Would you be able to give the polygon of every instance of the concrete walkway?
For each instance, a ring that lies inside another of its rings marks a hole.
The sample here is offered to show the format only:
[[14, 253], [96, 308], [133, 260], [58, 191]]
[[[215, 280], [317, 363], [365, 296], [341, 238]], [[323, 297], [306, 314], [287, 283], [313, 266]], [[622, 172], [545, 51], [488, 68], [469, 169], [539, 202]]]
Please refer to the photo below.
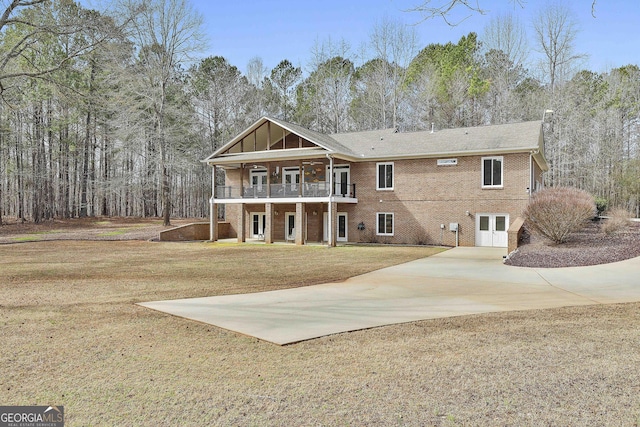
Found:
[[140, 303], [145, 307], [217, 326], [281, 345], [293, 343], [332, 334], [404, 322], [472, 314], [583, 305], [640, 301], [640, 258], [598, 266], [551, 269], [522, 268], [505, 266], [501, 260], [507, 249], [460, 247], [426, 258], [357, 276], [342, 282], [260, 293]]

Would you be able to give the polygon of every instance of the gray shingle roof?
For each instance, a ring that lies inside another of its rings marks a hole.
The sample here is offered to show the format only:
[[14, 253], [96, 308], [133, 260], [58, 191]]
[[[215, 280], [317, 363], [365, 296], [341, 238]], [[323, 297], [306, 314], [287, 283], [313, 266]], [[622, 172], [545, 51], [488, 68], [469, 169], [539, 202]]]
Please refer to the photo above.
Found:
[[540, 147], [541, 123], [537, 121], [511, 124], [486, 126], [440, 130], [435, 132], [425, 131], [401, 133], [390, 129], [378, 131], [348, 133], [331, 135], [333, 139], [346, 146], [360, 158], [376, 158], [413, 157], [472, 154], [478, 153], [505, 152], [536, 150]]
[[[542, 151], [542, 139], [541, 122], [535, 121], [507, 124], [441, 130], [433, 132], [425, 131], [400, 133], [392, 129], [327, 135], [275, 118], [263, 117], [205, 160], [217, 164], [225, 164], [247, 162], [256, 162], [262, 160], [277, 160], [318, 157], [328, 154], [350, 161], [452, 156], [533, 151]], [[316, 149], [293, 149], [224, 154], [225, 149], [241, 140], [267, 120], [317, 145]], [[536, 153], [536, 159], [545, 170], [546, 163], [541, 153]]]

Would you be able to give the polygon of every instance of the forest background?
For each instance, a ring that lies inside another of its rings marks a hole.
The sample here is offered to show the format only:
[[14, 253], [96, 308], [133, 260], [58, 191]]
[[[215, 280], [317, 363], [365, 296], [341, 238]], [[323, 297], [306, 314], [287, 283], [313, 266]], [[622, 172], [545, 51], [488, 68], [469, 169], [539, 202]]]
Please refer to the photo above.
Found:
[[[556, 3], [545, 6], [525, 26], [515, 13], [494, 16], [487, 25], [452, 42], [418, 45], [415, 28], [386, 18], [372, 26], [368, 42], [354, 50], [345, 40], [321, 39], [309, 48], [308, 63], [299, 66], [285, 58], [270, 70], [258, 56], [239, 67], [221, 56], [201, 57], [206, 43], [203, 18], [187, 0], [121, 0], [102, 10], [92, 10], [70, 0], [2, 1], [0, 26], [0, 216], [40, 222], [47, 219], [92, 216], [162, 216], [167, 225], [172, 217], [206, 217], [211, 189], [211, 171], [201, 160], [263, 115], [272, 116], [326, 133], [395, 128], [403, 132], [545, 119], [546, 155], [551, 168], [546, 175], [546, 186], [573, 186], [586, 190], [608, 205], [623, 207], [640, 216], [640, 159], [638, 141], [640, 130], [640, 68], [635, 63], [598, 73], [584, 68], [586, 54], [575, 49], [578, 29], [571, 9]], [[419, 13], [435, 16], [438, 11], [422, 9]]]

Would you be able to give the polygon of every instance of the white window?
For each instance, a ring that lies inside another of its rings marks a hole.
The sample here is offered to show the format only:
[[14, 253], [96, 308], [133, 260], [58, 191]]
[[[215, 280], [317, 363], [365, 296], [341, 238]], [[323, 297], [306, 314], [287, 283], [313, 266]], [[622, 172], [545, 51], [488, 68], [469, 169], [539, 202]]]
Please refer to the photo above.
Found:
[[394, 236], [394, 213], [377, 213], [377, 235], [388, 236]]
[[377, 163], [377, 190], [394, 190], [394, 163]]
[[482, 187], [496, 187], [503, 188], [503, 157], [482, 157]]

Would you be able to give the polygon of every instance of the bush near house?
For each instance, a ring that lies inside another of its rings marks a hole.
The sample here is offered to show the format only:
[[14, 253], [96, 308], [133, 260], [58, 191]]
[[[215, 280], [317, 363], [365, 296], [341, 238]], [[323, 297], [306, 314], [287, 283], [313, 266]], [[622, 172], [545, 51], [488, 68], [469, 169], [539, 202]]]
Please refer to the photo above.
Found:
[[564, 243], [572, 232], [580, 230], [596, 213], [596, 205], [593, 197], [585, 191], [576, 188], [566, 187], [558, 187], [543, 190], [535, 193], [524, 212], [525, 226], [528, 230], [544, 237], [555, 243]]

